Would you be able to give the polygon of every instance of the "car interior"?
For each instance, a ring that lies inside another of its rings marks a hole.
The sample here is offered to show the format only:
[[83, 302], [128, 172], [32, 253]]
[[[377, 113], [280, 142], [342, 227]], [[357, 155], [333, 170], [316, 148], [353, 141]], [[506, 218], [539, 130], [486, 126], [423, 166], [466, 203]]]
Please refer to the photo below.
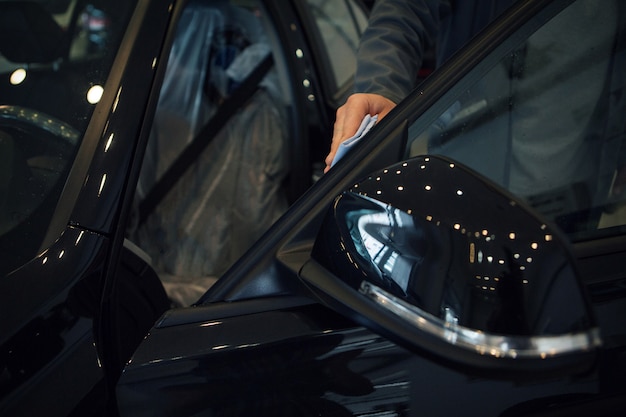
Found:
[[[273, 53], [260, 17], [264, 15], [260, 8], [242, 7], [227, 1], [218, 2], [192, 1], [182, 13], [169, 58], [137, 190], [137, 216], [128, 237], [149, 255], [171, 299], [177, 304], [187, 305], [196, 300], [288, 207], [283, 184], [289, 169], [286, 104], [275, 67], [265, 62]], [[242, 96], [241, 92], [249, 77], [257, 78]]]

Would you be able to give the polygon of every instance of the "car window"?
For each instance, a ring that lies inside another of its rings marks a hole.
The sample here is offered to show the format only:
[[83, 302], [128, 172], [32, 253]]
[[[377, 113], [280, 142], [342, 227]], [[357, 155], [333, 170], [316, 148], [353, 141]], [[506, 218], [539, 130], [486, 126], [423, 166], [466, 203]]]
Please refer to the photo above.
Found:
[[426, 129], [421, 128], [422, 118], [412, 126], [407, 151], [409, 155], [428, 153], [446, 155], [471, 167], [504, 187], [550, 218], [574, 240], [586, 239], [600, 234], [623, 233], [626, 218], [624, 214], [626, 169], [626, 152], [624, 140], [624, 100], [623, 95], [625, 67], [623, 19], [619, 19], [621, 6], [617, 1], [609, 1], [598, 7], [589, 1], [575, 1], [528, 36], [511, 38], [505, 54], [500, 50], [486, 60], [494, 63], [486, 67], [480, 65], [460, 84], [465, 86], [450, 93], [439, 105], [442, 110], [432, 115], [432, 121]]
[[[283, 186], [289, 170], [287, 134], [287, 103], [276, 64], [265, 65], [282, 50], [274, 47], [268, 32], [273, 27], [261, 1], [210, 1], [197, 0], [186, 5], [177, 23], [137, 189], [137, 217], [128, 232], [130, 239], [148, 254], [171, 299], [181, 305], [188, 305], [198, 299], [226, 269], [248, 249], [287, 208], [286, 190]], [[248, 82], [258, 75], [260, 81]]]
[[363, 8], [355, 0], [306, 0], [313, 14], [326, 51], [327, 51], [330, 67], [337, 87], [341, 87], [352, 78], [356, 69], [356, 52], [361, 34], [367, 24], [367, 17]]
[[114, 2], [95, 0], [80, 2], [76, 0], [41, 0], [36, 2], [30, 1], [0, 1], [0, 247], [2, 272], [7, 272], [27, 261], [39, 251], [49, 222], [92, 113], [102, 94], [103, 88], [130, 15], [134, 7], [134, 2]]

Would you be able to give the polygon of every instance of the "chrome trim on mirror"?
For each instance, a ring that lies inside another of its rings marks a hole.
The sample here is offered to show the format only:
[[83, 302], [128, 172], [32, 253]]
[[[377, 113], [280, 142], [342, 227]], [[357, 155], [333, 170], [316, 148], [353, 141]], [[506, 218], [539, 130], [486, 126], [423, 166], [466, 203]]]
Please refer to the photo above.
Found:
[[573, 333], [554, 336], [513, 336], [490, 334], [458, 325], [456, 322], [443, 320], [390, 294], [379, 287], [363, 280], [360, 287], [360, 292], [384, 308], [414, 325], [420, 330], [458, 346], [475, 352], [481, 355], [487, 355], [499, 358], [525, 358], [544, 359], [566, 354], [589, 351], [602, 345], [599, 329], [595, 327], [583, 332]]

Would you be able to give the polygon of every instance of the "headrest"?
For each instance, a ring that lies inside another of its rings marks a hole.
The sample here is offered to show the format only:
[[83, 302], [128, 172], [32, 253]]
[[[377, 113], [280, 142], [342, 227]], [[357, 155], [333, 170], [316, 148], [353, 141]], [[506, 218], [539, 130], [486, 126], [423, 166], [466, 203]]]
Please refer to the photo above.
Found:
[[10, 61], [18, 63], [49, 63], [64, 55], [67, 45], [66, 34], [49, 13], [39, 3], [29, 2], [7, 1], [9, 2], [0, 2], [0, 54]]

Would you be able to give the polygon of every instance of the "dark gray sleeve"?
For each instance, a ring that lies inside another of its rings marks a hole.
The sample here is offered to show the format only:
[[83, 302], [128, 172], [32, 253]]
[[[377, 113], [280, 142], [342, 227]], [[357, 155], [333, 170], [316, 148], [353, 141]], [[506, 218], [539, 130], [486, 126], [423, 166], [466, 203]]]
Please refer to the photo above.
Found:
[[417, 75], [422, 63], [424, 52], [434, 44], [440, 24], [440, 8], [442, 1], [436, 0], [377, 0], [371, 14], [368, 26], [361, 39], [357, 57], [357, 70], [355, 78], [355, 92], [377, 93], [397, 103], [403, 99], [415, 86]]

